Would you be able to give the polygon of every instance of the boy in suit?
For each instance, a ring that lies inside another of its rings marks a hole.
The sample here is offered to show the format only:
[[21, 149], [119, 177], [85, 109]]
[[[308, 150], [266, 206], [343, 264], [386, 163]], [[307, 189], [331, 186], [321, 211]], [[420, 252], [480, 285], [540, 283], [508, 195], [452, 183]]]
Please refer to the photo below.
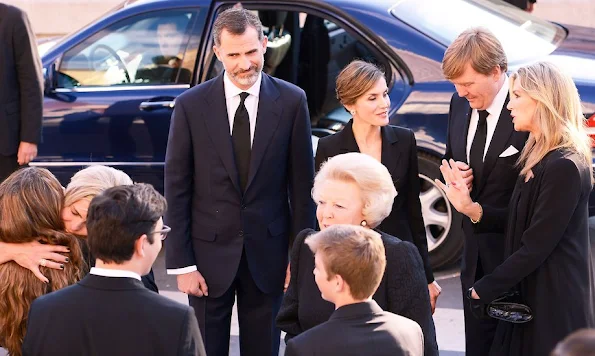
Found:
[[328, 321], [297, 336], [289, 341], [286, 348], [286, 356], [303, 355], [373, 355], [378, 356], [387, 355], [423, 355], [423, 334], [419, 325], [412, 320], [384, 311], [371, 298], [381, 281], [386, 264], [386, 258], [383, 244], [380, 235], [371, 229], [350, 225], [336, 225], [308, 237], [305, 242], [315, 255], [315, 267], [314, 272], [316, 283], [323, 299], [335, 304], [335, 310]]
[[194, 311], [189, 307], [159, 295], [144, 287], [140, 276], [148, 273], [160, 250], [169, 228], [163, 224], [162, 216], [166, 209], [165, 199], [148, 184], [136, 185], [114, 187], [95, 197], [90, 204], [87, 217], [88, 239], [91, 254], [97, 258], [95, 267], [91, 268], [90, 274], [77, 284], [36, 299], [30, 309], [26, 334], [23, 345], [23, 355], [201, 355], [206, 355]]

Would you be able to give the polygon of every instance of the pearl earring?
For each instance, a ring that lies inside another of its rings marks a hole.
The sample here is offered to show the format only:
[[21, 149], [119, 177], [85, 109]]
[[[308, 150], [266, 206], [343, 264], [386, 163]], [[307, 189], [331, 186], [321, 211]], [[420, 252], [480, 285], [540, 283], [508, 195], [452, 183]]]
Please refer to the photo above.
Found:
[[367, 225], [367, 224], [366, 220], [361, 220], [363, 221], [359, 224], [363, 227], [366, 227]]
[[355, 114], [355, 110], [353, 110], [351, 111], [350, 112], [353, 117]]

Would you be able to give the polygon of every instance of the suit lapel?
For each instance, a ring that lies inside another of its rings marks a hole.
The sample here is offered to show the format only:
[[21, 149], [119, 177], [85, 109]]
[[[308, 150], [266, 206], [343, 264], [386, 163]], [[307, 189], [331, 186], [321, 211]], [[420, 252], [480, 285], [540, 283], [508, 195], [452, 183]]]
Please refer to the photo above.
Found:
[[510, 111], [507, 108], [509, 98], [508, 95], [505, 101], [493, 136], [490, 142], [484, 161], [482, 180], [481, 180], [477, 194], [480, 194], [482, 189], [494, 166], [499, 156], [504, 150], [509, 143], [509, 139], [514, 130], [514, 126], [510, 115]]
[[341, 154], [353, 152], [360, 153], [360, 150], [353, 133], [352, 123], [353, 125], [353, 119], [351, 119], [343, 129], [335, 135], [339, 135], [340, 141], [339, 154]]
[[382, 142], [381, 163], [386, 167], [394, 180], [394, 171], [396, 170], [399, 159], [402, 151], [394, 149], [394, 145], [398, 142], [398, 138], [392, 127], [388, 126], [381, 127]]
[[[472, 110], [468, 102], [465, 98], [461, 98], [461, 104], [459, 108], [455, 114], [454, 113], [455, 117], [461, 117], [464, 119], [460, 121], [455, 130], [451, 130], [450, 134], [456, 137], [451, 137], [451, 143], [454, 147], [453, 148], [453, 157], [456, 161], [460, 161], [468, 163], [467, 150], [467, 141], [468, 133], [470, 122], [470, 118]], [[458, 138], [457, 136], [457, 135], [461, 134]]]
[[205, 121], [207, 129], [214, 145], [236, 189], [241, 193], [238, 174], [235, 162], [229, 124], [224, 87], [223, 80], [223, 74], [220, 74], [212, 84], [206, 97], [206, 99], [209, 109], [205, 111], [213, 114], [209, 115], [205, 115]]
[[261, 163], [267, 148], [280, 122], [282, 110], [277, 100], [280, 94], [270, 78], [263, 72], [262, 78], [257, 115], [255, 132], [252, 147], [251, 158], [248, 181], [246, 187], [246, 191], [249, 187], [256, 174]]

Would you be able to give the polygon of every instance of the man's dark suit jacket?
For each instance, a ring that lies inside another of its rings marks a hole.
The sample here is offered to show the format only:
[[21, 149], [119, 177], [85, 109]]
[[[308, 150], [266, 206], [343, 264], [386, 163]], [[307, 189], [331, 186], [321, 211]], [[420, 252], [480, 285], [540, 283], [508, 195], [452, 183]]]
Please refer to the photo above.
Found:
[[[515, 131], [510, 112], [506, 107], [508, 103], [508, 97], [502, 109], [496, 128], [484, 160], [483, 177], [480, 182], [475, 182], [471, 194], [472, 199], [483, 206], [487, 205], [498, 208], [507, 208], [520, 170], [515, 165], [528, 137], [528, 133]], [[504, 226], [494, 226], [493, 230], [475, 234], [471, 220], [463, 216], [462, 223], [465, 234], [465, 245], [462, 259], [461, 278], [464, 289], [470, 288], [475, 281], [478, 257], [481, 259], [481, 266], [484, 274], [490, 274], [504, 259], [504, 243], [505, 235]], [[467, 135], [472, 111], [467, 100], [455, 93], [451, 99], [448, 125], [447, 148], [444, 158], [468, 163], [466, 150], [467, 144]], [[519, 153], [506, 157], [499, 157], [510, 146], [515, 147]]]
[[423, 334], [418, 324], [411, 320], [398, 315], [383, 311], [374, 300], [343, 306], [335, 310], [328, 321], [297, 336], [287, 343], [285, 356], [333, 356], [358, 356], [362, 355], [379, 356], [397, 356], [401, 355], [422, 356], [424, 352]]
[[41, 132], [43, 97], [43, 83], [41, 62], [38, 56], [35, 37], [26, 14], [21, 10], [15, 7], [0, 3], [0, 129], [0, 155], [7, 156], [16, 155], [20, 141], [38, 144], [41, 138]]
[[[426, 232], [421, 210], [421, 205], [419, 197], [420, 188], [416, 140], [413, 132], [408, 129], [389, 125], [381, 128], [382, 141], [381, 162], [389, 171], [398, 194], [394, 201], [391, 213], [381, 224], [377, 229], [402, 240], [412, 242], [417, 248], [424, 264], [424, 271], [428, 284], [434, 281], [433, 271], [429, 259]], [[340, 154], [360, 151], [354, 136], [352, 127], [353, 119], [343, 129], [335, 134], [321, 139], [318, 144], [315, 161], [316, 171], [328, 159]]]
[[165, 195], [169, 204], [166, 219], [172, 230], [166, 241], [166, 262], [168, 270], [195, 265], [204, 277], [209, 289], [209, 297], [219, 297], [228, 289], [236, 275], [241, 256], [244, 249], [251, 276], [263, 293], [282, 292], [288, 258], [290, 239], [303, 229], [314, 227], [315, 209], [310, 195], [313, 181], [314, 163], [311, 141], [311, 129], [305, 93], [296, 86], [262, 73], [255, 132], [252, 146], [249, 176], [245, 192], [241, 191], [234, 156], [224, 90], [223, 74], [189, 90], [178, 98], [172, 118], [165, 165]]
[[23, 345], [23, 356], [54, 355], [185, 355], [206, 355], [197, 322], [192, 308], [166, 298], [146, 289], [140, 281], [132, 278], [108, 277], [89, 275], [77, 284], [43, 296], [34, 301], [30, 310], [26, 334]]

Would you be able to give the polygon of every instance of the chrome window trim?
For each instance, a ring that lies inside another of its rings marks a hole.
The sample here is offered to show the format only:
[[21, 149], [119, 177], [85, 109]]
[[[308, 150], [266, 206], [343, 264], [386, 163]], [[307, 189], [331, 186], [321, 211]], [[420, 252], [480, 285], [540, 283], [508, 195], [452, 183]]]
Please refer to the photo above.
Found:
[[95, 165], [116, 166], [141, 166], [145, 167], [156, 166], [164, 166], [166, 162], [30, 162], [29, 165], [39, 167], [64, 167], [87, 166]]
[[136, 86], [132, 85], [120, 86], [90, 87], [61, 88], [53, 89], [59, 93], [73, 93], [96, 92], [123, 91], [140, 90], [172, 89], [189, 89], [191, 85], [187, 84], [176, 84], [174, 85], [140, 85]]

